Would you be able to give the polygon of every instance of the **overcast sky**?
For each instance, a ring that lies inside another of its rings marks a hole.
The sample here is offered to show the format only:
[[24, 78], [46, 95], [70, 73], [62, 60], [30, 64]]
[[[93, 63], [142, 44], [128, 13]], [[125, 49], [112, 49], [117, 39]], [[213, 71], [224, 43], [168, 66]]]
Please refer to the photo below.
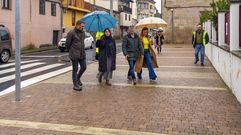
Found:
[[159, 13], [161, 13], [161, 0], [155, 0], [156, 4], [156, 8], [158, 9]]

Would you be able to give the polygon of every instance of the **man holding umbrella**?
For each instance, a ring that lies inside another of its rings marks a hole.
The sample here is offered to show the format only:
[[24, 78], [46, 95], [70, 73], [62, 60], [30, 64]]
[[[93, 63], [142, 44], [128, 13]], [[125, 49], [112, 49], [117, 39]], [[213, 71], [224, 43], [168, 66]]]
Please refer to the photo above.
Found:
[[[67, 35], [66, 42], [66, 46], [69, 51], [69, 56], [72, 62], [72, 69], [73, 67], [72, 73], [73, 87], [74, 85], [73, 89], [77, 91], [81, 91], [82, 89], [82, 84], [80, 79], [82, 75], [86, 69], [86, 58], [84, 41], [85, 37], [85, 32], [83, 31], [84, 27], [84, 23], [81, 21], [77, 21], [76, 24], [75, 28], [68, 33]], [[80, 63], [80, 69], [78, 73], [78, 66]]]

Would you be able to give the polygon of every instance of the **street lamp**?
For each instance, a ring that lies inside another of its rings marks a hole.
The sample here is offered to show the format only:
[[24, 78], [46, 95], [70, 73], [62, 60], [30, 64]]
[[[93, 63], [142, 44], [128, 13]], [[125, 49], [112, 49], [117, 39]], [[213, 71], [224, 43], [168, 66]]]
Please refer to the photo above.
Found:
[[171, 39], [171, 43], [174, 43], [174, 9], [172, 7], [171, 12], [171, 20], [172, 26]]
[[21, 26], [20, 21], [21, 17], [20, 15], [21, 9], [20, 11], [21, 5], [21, 1], [19, 0], [15, 0], [15, 45], [16, 43], [15, 50], [15, 101], [20, 101], [21, 99]]

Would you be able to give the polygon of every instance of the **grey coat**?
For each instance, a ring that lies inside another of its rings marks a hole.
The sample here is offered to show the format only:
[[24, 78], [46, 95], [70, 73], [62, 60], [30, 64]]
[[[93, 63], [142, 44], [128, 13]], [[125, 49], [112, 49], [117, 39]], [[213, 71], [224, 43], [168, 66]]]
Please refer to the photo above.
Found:
[[82, 31], [76, 29], [71, 30], [67, 35], [66, 40], [66, 46], [69, 52], [69, 55], [70, 59], [84, 59], [86, 58], [85, 49], [84, 38], [85, 40], [85, 33], [86, 32]]
[[127, 34], [123, 39], [122, 45], [122, 49], [123, 53], [125, 56], [128, 55], [128, 59], [131, 60], [136, 60], [138, 56], [139, 55], [143, 54], [142, 55], [144, 54], [143, 46], [142, 48], [141, 42], [137, 34], [135, 32], [134, 37], [133, 39], [130, 34]]

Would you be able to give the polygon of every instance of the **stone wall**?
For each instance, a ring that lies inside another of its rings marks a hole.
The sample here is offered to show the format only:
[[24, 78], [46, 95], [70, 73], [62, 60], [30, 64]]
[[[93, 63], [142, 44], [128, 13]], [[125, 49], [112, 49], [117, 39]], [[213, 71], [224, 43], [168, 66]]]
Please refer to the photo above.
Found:
[[192, 33], [195, 29], [196, 24], [198, 24], [200, 20], [199, 19], [200, 11], [204, 11], [205, 9], [210, 10], [210, 4], [212, 0], [166, 0], [162, 0], [162, 5], [163, 19], [168, 23], [168, 27], [165, 30], [165, 34], [166, 40], [167, 42], [171, 42], [172, 23], [171, 10], [172, 9], [173, 9], [174, 27], [174, 43], [191, 43], [191, 39]]

